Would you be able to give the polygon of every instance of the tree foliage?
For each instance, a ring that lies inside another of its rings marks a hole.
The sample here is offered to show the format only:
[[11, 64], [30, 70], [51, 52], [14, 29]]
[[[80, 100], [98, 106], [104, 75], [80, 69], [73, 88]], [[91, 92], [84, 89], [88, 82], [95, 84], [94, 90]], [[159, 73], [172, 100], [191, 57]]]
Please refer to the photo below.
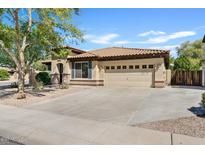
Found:
[[202, 42], [202, 40], [197, 40], [192, 42], [188, 41], [183, 43], [177, 49], [178, 59], [177, 57], [174, 61], [174, 69], [187, 70], [199, 70], [202, 64], [202, 61], [205, 57], [205, 46]]
[[16, 65], [15, 64], [12, 60], [8, 55], [1, 51], [0, 52], [0, 66], [2, 66], [11, 68], [15, 68]]
[[79, 41], [83, 41], [83, 35], [81, 31], [75, 26], [72, 20], [73, 16], [80, 14], [79, 13], [79, 9], [52, 9], [48, 8], [44, 9], [25, 9], [12, 8], [8, 9], [0, 9], [0, 52], [3, 53], [1, 57], [10, 57], [5, 61], [0, 62], [6, 64], [10, 60], [14, 63], [18, 73], [19, 77], [19, 91], [24, 92], [24, 77], [30, 66], [33, 62], [46, 57], [50, 52], [53, 48], [64, 45], [66, 43], [78, 43]]
[[35, 61], [32, 65], [32, 68], [39, 71], [46, 71], [46, 65], [44, 64], [41, 63], [43, 62], [38, 61], [36, 63]]
[[180, 47], [177, 48], [177, 53], [179, 57], [181, 56], [193, 58], [196, 58], [203, 59], [201, 58], [205, 56], [205, 46], [203, 42], [202, 44], [202, 40], [197, 40], [193, 42], [188, 41], [181, 44]]
[[71, 51], [68, 49], [59, 49], [61, 50], [56, 50], [52, 51], [52, 59], [63, 59], [67, 58], [67, 57], [70, 53]]
[[174, 70], [199, 70], [200, 68], [200, 59], [192, 58], [183, 56], [179, 56], [181, 57], [176, 58], [174, 62]]

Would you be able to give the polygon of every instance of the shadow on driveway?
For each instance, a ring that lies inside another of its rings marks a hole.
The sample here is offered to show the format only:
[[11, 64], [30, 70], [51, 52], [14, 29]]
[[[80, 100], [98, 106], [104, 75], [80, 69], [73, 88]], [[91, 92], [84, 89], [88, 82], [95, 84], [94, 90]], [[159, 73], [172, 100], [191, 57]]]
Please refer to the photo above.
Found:
[[205, 87], [199, 86], [188, 86], [176, 85], [172, 85], [171, 88], [175, 88], [188, 89], [192, 89], [201, 90], [205, 90]]
[[201, 106], [197, 107], [192, 107], [187, 109], [192, 112], [194, 114], [200, 117], [205, 117], [205, 108], [204, 108]]

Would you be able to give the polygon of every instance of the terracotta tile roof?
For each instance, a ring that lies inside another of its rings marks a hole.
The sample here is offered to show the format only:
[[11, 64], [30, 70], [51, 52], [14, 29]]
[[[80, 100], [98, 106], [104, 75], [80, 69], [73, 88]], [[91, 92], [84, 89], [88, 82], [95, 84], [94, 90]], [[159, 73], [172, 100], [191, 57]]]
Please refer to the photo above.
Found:
[[69, 49], [73, 52], [77, 54], [80, 54], [85, 53], [87, 52], [80, 49], [75, 48], [68, 46], [59, 46], [61, 47], [57, 47], [52, 49], [53, 51], [57, 51], [63, 49]]
[[106, 48], [100, 49], [89, 51], [85, 53], [81, 54], [71, 57], [70, 57], [71, 59], [86, 58], [90, 58], [94, 57], [99, 58], [114, 57], [127, 56], [147, 55], [164, 54], [162, 53], [169, 54], [169, 50], [152, 49], [133, 48], [114, 47], [109, 47], [111, 48]]

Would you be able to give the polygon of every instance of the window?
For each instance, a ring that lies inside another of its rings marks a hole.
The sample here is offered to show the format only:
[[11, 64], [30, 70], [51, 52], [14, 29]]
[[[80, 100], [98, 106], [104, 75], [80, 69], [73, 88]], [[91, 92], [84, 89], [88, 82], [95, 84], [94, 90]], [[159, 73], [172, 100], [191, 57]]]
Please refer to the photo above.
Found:
[[115, 66], [111, 66], [111, 69], [115, 69]]
[[88, 78], [88, 63], [82, 63], [82, 78]]
[[135, 69], [139, 69], [139, 65], [135, 65]]
[[149, 65], [149, 69], [150, 67], [151, 69], [155, 67], [153, 65]]
[[123, 70], [124, 69], [128, 68], [126, 66], [122, 66]]
[[133, 65], [129, 65], [129, 69], [133, 69]]
[[75, 78], [81, 78], [82, 74], [81, 63], [75, 63]]
[[49, 65], [47, 65], [47, 70], [50, 71], [51, 71], [51, 64]]
[[117, 66], [117, 69], [121, 69], [121, 66]]
[[106, 70], [109, 70], [111, 68], [108, 66], [106, 66]]
[[142, 65], [142, 68], [145, 69], [147, 68], [147, 65]]
[[92, 65], [91, 64], [93, 63], [89, 62], [77, 62], [75, 63], [74, 64], [74, 69], [73, 73], [74, 73], [73, 77], [76, 78], [91, 78], [91, 67]]

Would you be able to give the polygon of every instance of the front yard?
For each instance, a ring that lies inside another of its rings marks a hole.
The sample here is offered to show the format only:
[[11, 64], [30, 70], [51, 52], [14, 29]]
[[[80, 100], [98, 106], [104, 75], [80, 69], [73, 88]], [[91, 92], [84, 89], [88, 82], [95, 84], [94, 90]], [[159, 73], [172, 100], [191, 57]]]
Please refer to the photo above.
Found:
[[20, 107], [31, 104], [36, 103], [38, 103], [42, 101], [52, 99], [57, 97], [57, 96], [59, 97], [66, 94], [69, 90], [70, 89], [63, 89], [52, 87], [43, 87], [45, 88], [41, 91], [37, 92], [33, 91], [31, 87], [27, 87], [25, 88], [26, 96], [27, 96], [26, 99], [16, 99], [16, 94], [17, 88], [6, 88], [0, 89], [0, 104], [9, 105]]
[[205, 138], [205, 118], [196, 117], [192, 112], [187, 109], [199, 106], [201, 99], [201, 95], [203, 92], [203, 88], [178, 88], [174, 87], [174, 88], [169, 87], [161, 89], [147, 88], [136, 88], [130, 87], [112, 88], [98, 87], [76, 86], [72, 86], [68, 89], [58, 89], [50, 87], [45, 88], [42, 92], [33, 92], [30, 88], [26, 88], [27, 98], [23, 100], [17, 100], [15, 97], [15, 93], [16, 89], [0, 89], [0, 104], [16, 106], [31, 111], [38, 111], [56, 115], [84, 120], [95, 121], [104, 124], [104, 123], [123, 126], [147, 128], [157, 130], [173, 133], [187, 135], [196, 137]]

